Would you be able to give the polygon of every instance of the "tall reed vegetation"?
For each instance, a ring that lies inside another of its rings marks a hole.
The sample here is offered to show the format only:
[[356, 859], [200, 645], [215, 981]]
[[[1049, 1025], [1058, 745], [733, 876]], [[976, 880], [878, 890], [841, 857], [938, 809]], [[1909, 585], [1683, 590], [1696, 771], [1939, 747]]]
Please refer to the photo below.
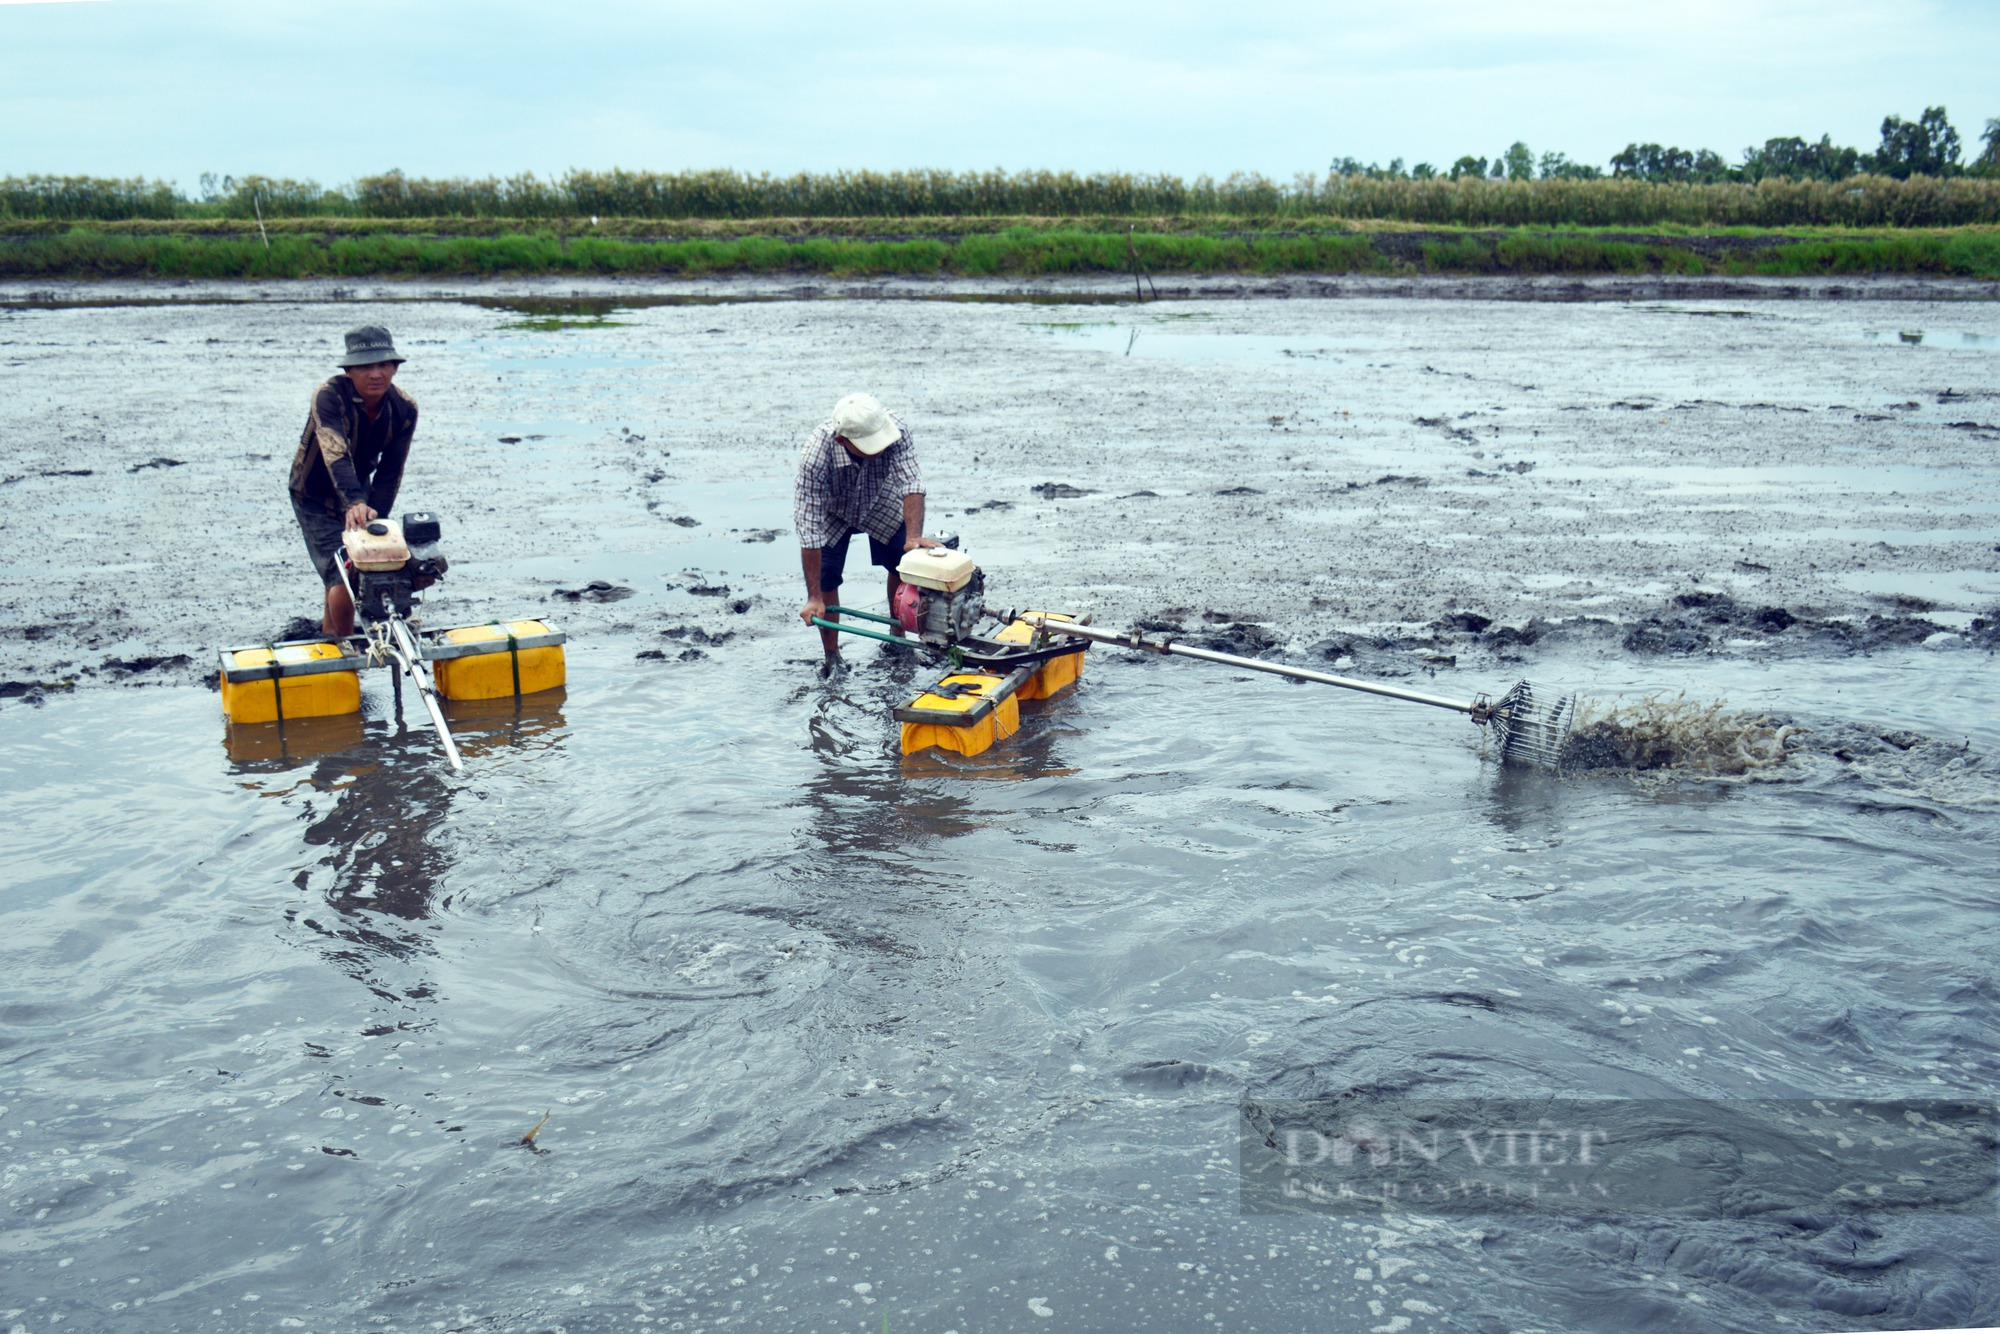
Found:
[[344, 217], [384, 219], [674, 219], [1224, 217], [1255, 221], [1318, 218], [1363, 219], [1439, 226], [1918, 227], [2000, 224], [2000, 179], [1928, 176], [1710, 182], [1554, 178], [1301, 176], [1284, 185], [1257, 174], [1187, 179], [1163, 175], [920, 171], [807, 173], [784, 177], [728, 171], [661, 173], [614, 170], [474, 179], [425, 179], [392, 172], [329, 191], [312, 182], [260, 177], [226, 181], [191, 200], [165, 182], [67, 177], [11, 177], [0, 181], [0, 218], [75, 221]]
[[60, 220], [118, 221], [136, 219], [169, 219], [181, 216], [188, 202], [166, 181], [80, 177], [34, 176], [0, 178], [0, 216]]

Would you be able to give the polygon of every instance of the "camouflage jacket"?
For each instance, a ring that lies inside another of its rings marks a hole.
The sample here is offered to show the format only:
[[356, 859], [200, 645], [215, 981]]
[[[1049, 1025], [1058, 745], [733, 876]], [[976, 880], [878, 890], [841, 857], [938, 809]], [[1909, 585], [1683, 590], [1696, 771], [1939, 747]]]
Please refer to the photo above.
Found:
[[364, 501], [381, 515], [389, 514], [395, 501], [418, 416], [417, 404], [406, 392], [391, 384], [376, 421], [368, 421], [358, 390], [344, 373], [328, 379], [316, 391], [290, 471], [290, 491], [304, 502], [338, 512]]

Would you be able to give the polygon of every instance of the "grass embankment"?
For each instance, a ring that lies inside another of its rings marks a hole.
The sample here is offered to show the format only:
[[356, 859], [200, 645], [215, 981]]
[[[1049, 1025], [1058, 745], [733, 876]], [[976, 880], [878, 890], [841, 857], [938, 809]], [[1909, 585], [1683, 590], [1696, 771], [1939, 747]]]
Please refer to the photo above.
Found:
[[867, 234], [848, 219], [817, 225], [777, 219], [677, 235], [658, 225], [571, 223], [525, 231], [484, 223], [481, 232], [374, 222], [285, 226], [268, 232], [212, 224], [160, 223], [62, 230], [18, 223], [0, 228], [0, 278], [168, 278], [453, 277], [532, 275], [1032, 276], [1130, 273], [1136, 265], [1150, 275], [1421, 274], [1931, 275], [2000, 279], [2000, 227], [1875, 231], [1733, 229], [1636, 235], [1607, 229], [1487, 230], [1336, 226], [1315, 230], [1245, 228], [1128, 230], [1106, 218], [1094, 227], [1051, 223], [982, 230], [981, 220], [902, 219], [891, 235]]

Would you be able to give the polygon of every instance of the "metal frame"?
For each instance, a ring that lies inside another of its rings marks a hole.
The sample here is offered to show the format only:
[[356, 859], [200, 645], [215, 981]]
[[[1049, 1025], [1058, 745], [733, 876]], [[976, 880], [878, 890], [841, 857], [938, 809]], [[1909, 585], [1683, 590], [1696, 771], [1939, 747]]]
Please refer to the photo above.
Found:
[[1042, 646], [1006, 644], [991, 640], [971, 638], [959, 642], [952, 651], [967, 665], [992, 670], [1002, 670], [1017, 666], [1032, 669], [1057, 658], [1084, 653], [1087, 646], [1054, 642]]
[[[357, 671], [372, 664], [366, 656], [355, 652], [348, 644], [327, 637], [265, 644], [252, 644], [217, 651], [222, 678], [233, 684], [298, 677], [334, 672]], [[341, 650], [341, 656], [296, 663], [273, 662], [251, 666], [236, 665], [232, 662], [233, 654], [262, 649], [275, 650], [316, 644], [333, 644]]]
[[363, 605], [341, 561], [334, 564], [359, 618], [364, 621], [370, 663], [385, 664], [393, 659], [422, 699], [452, 770], [463, 770], [463, 761], [447, 722], [423, 653], [408, 623], [392, 605], [386, 608], [389, 614], [384, 621], [365, 620]]
[[[1000, 703], [1016, 694], [1043, 665], [1052, 660], [1084, 653], [1089, 645], [1051, 635], [1048, 631], [1074, 622], [1062, 621], [1045, 627], [1027, 644], [1013, 644], [972, 636], [957, 639], [944, 646], [927, 642], [914, 635], [892, 635], [816, 615], [810, 623], [823, 629], [939, 654], [952, 664], [951, 674], [977, 671], [999, 676], [1002, 681], [990, 692], [983, 692], [977, 705], [961, 712], [904, 706], [891, 710], [897, 722], [961, 728], [975, 726], [990, 716]], [[893, 626], [898, 624], [892, 615], [829, 604], [828, 613], [875, 624]], [[1003, 615], [987, 613], [1005, 625], [1025, 617], [1010, 612]]]
[[542, 634], [453, 644], [442, 642], [434, 636], [446, 632], [435, 632], [432, 640], [422, 646], [422, 657], [428, 661], [443, 661], [494, 653], [558, 646], [566, 643], [566, 634], [555, 629]]
[[[1039, 644], [1009, 644], [977, 637], [962, 638], [945, 647], [927, 643], [913, 635], [893, 635], [814, 616], [810, 623], [816, 627], [915, 649], [926, 649], [942, 653], [960, 666], [1004, 673], [1019, 668], [1032, 668], [1057, 658], [1084, 652], [1088, 646], [1054, 640]], [[894, 618], [878, 613], [839, 606], [828, 606], [827, 611], [877, 624], [896, 625]], [[1006, 622], [1024, 618], [1010, 613], [997, 619]], [[1054, 622], [1047, 628], [1054, 629], [1073, 622]]]

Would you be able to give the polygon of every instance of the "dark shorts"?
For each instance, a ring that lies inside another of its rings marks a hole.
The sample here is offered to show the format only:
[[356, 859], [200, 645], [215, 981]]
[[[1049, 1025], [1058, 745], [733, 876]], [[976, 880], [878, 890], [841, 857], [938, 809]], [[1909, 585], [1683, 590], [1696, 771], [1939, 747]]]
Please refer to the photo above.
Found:
[[300, 499], [295, 493], [291, 493], [292, 505], [313, 565], [327, 588], [343, 584], [336, 563], [343, 544], [344, 517], [315, 504]]
[[[829, 594], [838, 588], [842, 580], [850, 541], [855, 534], [851, 532], [821, 549], [820, 588]], [[904, 544], [907, 525], [898, 534], [893, 543], [884, 543], [868, 534], [871, 563], [893, 571], [904, 555]]]

